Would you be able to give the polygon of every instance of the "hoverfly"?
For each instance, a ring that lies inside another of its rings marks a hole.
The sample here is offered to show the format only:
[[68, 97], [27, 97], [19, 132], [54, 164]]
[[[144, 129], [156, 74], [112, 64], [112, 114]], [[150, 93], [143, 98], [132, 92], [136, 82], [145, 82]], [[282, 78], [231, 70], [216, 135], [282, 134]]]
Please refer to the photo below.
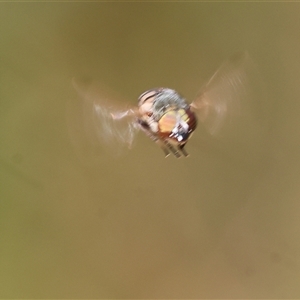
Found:
[[198, 125], [202, 124], [209, 134], [216, 136], [225, 128], [234, 124], [234, 118], [241, 115], [244, 101], [249, 89], [248, 71], [251, 60], [246, 52], [235, 56], [225, 62], [202, 88], [193, 101], [189, 103], [176, 91], [169, 88], [161, 87], [148, 90], [139, 96], [137, 106], [127, 107], [122, 107], [122, 101], [118, 102], [104, 94], [103, 90], [92, 84], [84, 84], [74, 80], [73, 85], [83, 100], [82, 112], [83, 129], [89, 140], [93, 145], [108, 145], [115, 151], [127, 145], [128, 149], [132, 146], [136, 133], [141, 130], [162, 148], [166, 157], [171, 154], [178, 158], [188, 156], [185, 146]]

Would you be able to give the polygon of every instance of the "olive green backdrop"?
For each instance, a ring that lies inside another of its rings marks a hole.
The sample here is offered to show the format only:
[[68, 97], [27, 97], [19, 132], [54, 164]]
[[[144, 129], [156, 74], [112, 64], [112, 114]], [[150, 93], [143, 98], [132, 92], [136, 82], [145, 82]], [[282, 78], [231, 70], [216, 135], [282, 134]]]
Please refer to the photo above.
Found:
[[[300, 201], [299, 170], [300, 56], [300, 3], [236, 3], [166, 2], [162, 3], [78, 2], [36, 3], [0, 2], [0, 176], [0, 298], [300, 298], [300, 292]], [[156, 86], [166, 86], [176, 89], [190, 99], [226, 58], [239, 51], [248, 51], [259, 67], [266, 94], [264, 98], [269, 116], [269, 129], [263, 146], [257, 150], [251, 139], [247, 148], [226, 147], [205, 143], [200, 129], [186, 146], [191, 156], [187, 159], [164, 158], [162, 151], [142, 134], [137, 137], [136, 148], [119, 158], [102, 155], [95, 162], [89, 151], [77, 153], [68, 133], [66, 105], [78, 97], [71, 85], [72, 76], [94, 77], [114, 89], [132, 105], [143, 91]]]

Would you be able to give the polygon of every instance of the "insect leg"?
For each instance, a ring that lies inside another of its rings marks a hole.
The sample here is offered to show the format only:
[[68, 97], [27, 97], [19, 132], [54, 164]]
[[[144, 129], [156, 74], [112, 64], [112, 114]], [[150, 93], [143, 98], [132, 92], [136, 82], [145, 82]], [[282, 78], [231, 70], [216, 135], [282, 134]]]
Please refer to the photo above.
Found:
[[165, 144], [169, 151], [173, 153], [173, 154], [176, 158], [180, 158], [181, 156], [181, 155], [178, 150], [174, 148], [171, 144], [166, 141], [164, 141]]
[[185, 145], [185, 144], [178, 147], [179, 149], [185, 157], [188, 157], [190, 155], [185, 151], [184, 147]]
[[143, 126], [141, 123], [141, 128], [149, 138], [157, 144], [163, 151], [165, 155], [165, 157], [168, 157], [170, 155], [170, 151], [169, 151], [168, 147], [166, 147], [162, 141], [147, 128], [149, 127]]
[[165, 155], [165, 157], [168, 157], [170, 154], [170, 150], [169, 152], [168, 146], [167, 148], [165, 144], [164, 146], [164, 143], [160, 140], [158, 139], [155, 141], [163, 151]]

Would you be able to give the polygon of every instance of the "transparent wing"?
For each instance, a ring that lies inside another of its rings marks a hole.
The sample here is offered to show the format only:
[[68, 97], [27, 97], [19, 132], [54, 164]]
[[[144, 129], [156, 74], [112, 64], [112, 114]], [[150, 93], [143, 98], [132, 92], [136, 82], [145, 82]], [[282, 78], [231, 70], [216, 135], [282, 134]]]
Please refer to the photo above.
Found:
[[205, 129], [214, 139], [210, 142], [219, 141], [218, 146], [237, 157], [250, 159], [260, 157], [267, 149], [266, 143], [268, 138], [269, 120], [269, 109], [267, 106], [267, 92], [259, 71], [256, 65], [252, 60], [248, 53], [241, 53], [234, 56], [222, 64], [209, 81], [203, 87], [196, 98], [191, 104], [192, 110], [197, 114], [199, 121], [203, 123]]
[[108, 153], [117, 156], [133, 146], [134, 139], [139, 129], [137, 121], [137, 108], [122, 105], [123, 101], [117, 101], [117, 96], [103, 88], [99, 83], [94, 81], [90, 82], [86, 82], [77, 80], [73, 80], [73, 86], [79, 95], [79, 99], [73, 100], [68, 103], [67, 112], [67, 119], [70, 137], [78, 155], [85, 163], [90, 161], [93, 164], [106, 158], [104, 153]]
[[251, 106], [253, 106], [255, 102], [254, 96], [255, 86], [254, 81], [259, 82], [259, 77], [256, 68], [248, 53], [241, 53], [234, 56], [227, 61], [223, 63], [219, 69], [214, 74], [207, 84], [203, 86], [195, 100], [191, 104], [192, 108], [198, 116], [199, 120], [202, 122], [209, 133], [216, 136], [225, 132], [235, 127], [243, 119], [245, 120], [249, 118], [252, 110]]

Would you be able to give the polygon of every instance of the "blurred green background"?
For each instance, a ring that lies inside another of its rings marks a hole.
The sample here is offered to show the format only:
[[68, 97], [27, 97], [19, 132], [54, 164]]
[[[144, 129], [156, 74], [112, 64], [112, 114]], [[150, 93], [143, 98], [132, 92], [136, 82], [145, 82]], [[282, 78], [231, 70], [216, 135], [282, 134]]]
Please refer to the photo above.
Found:
[[[300, 30], [300, 3], [192, 3], [172, 2], [158, 3], [132, 2], [30, 3], [0, 3], [0, 142], [0, 298], [300, 298], [300, 201], [299, 171], [300, 97]], [[152, 87], [167, 86], [175, 89], [191, 99], [205, 80], [232, 54], [246, 49], [259, 66], [267, 96], [265, 100], [270, 118], [269, 129], [263, 149], [252, 155], [251, 145], [245, 153], [233, 148], [230, 152], [202, 143], [201, 134], [197, 132], [186, 148], [191, 155], [188, 159], [163, 158], [163, 152], [140, 133], [135, 149], [118, 159], [107, 156], [94, 164], [89, 158], [79, 159], [69, 138], [66, 117], [66, 104], [78, 97], [70, 84], [73, 76], [87, 76], [101, 80], [134, 104], [140, 93]]]

